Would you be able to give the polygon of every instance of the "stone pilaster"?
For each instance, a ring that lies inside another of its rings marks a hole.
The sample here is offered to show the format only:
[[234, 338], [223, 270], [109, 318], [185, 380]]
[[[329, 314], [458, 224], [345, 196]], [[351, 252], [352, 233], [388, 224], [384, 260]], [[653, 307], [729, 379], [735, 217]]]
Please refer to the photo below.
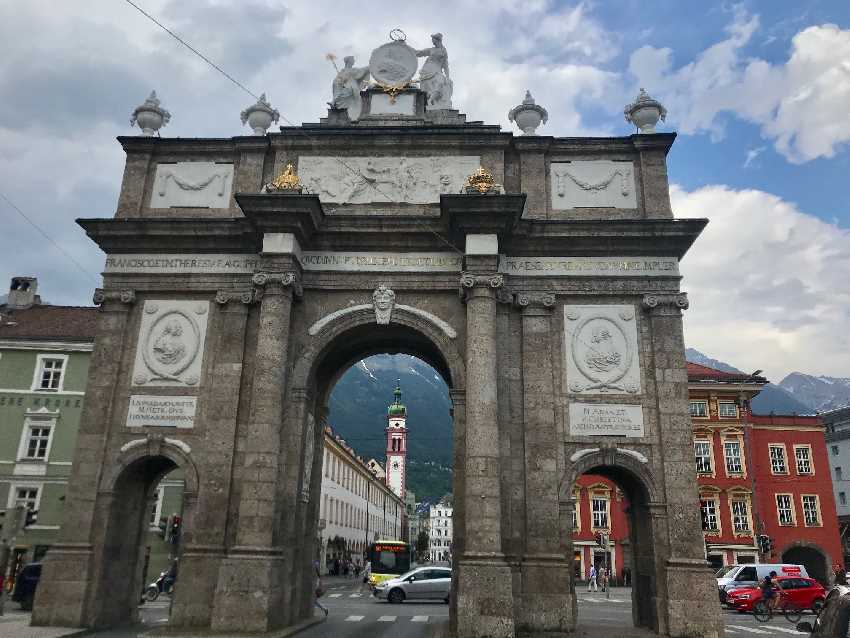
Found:
[[[688, 410], [688, 390], [681, 311], [689, 307], [686, 293], [646, 294], [642, 303], [650, 323], [656, 404], [658, 423], [659, 451], [663, 458], [663, 485], [666, 508], [666, 521], [656, 513], [652, 516], [657, 569], [665, 558], [664, 577], [656, 577], [656, 588], [667, 587], [666, 631], [671, 635], [685, 635], [703, 638], [716, 638], [724, 634], [717, 593], [705, 559], [698, 507], [694, 506], [698, 499], [692, 456], [692, 425]], [[659, 628], [666, 623], [659, 617]]]
[[291, 314], [293, 295], [299, 291], [297, 274], [293, 272], [257, 272], [253, 279], [260, 305], [248, 427], [240, 438], [237, 458], [241, 460], [242, 478], [235, 546], [231, 548], [219, 571], [211, 626], [214, 631], [268, 631], [284, 626], [287, 614], [283, 581], [285, 568], [280, 535], [280, 506], [277, 489], [281, 473], [281, 428]]
[[500, 450], [496, 363], [497, 342], [496, 327], [496, 290], [503, 285], [503, 275], [496, 273], [482, 273], [464, 272], [460, 281], [467, 307], [466, 358], [467, 367], [465, 436], [466, 444], [464, 487], [465, 522], [475, 521], [475, 525], [464, 524], [464, 550], [458, 560], [457, 591], [457, 634], [458, 638], [514, 636], [511, 573], [502, 553], [501, 532], [501, 491]]
[[551, 315], [557, 299], [550, 293], [517, 293], [516, 302], [522, 312], [523, 448], [524, 447], [526, 524], [524, 550], [520, 561], [521, 593], [517, 601], [516, 628], [518, 635], [533, 635], [544, 633], [548, 636], [566, 636], [573, 626], [572, 599], [569, 589], [571, 562], [567, 561], [560, 547], [558, 494], [559, 488], [557, 429], [555, 419], [555, 397], [551, 340]]
[[32, 618], [32, 624], [77, 627], [95, 624], [101, 616], [97, 585], [104, 568], [98, 536], [106, 522], [97, 518], [100, 511], [98, 487], [113, 412], [113, 408], [122, 362], [121, 354], [125, 352], [131, 308], [137, 299], [133, 290], [96, 290], [92, 301], [100, 307], [97, 320], [97, 336], [90, 361], [86, 399], [82, 411], [73, 462], [66, 492], [65, 515], [58, 542], [53, 545], [45, 560]]

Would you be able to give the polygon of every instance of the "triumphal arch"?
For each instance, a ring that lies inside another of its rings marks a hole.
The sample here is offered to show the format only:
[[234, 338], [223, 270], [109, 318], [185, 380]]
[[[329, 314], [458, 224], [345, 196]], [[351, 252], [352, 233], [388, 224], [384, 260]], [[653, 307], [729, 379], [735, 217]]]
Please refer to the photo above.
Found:
[[[453, 109], [447, 50], [437, 33], [431, 47], [417, 51], [399, 36], [374, 51], [366, 68], [347, 58], [333, 82], [331, 108], [321, 122], [265, 133], [275, 111], [264, 99], [246, 111], [253, 136], [197, 139], [139, 136], [118, 138], [128, 157], [114, 217], [78, 221], [107, 255], [103, 288], [94, 293], [100, 320], [60, 540], [48, 554], [33, 616], [34, 624], [104, 627], [132, 620], [142, 586], [141, 541], [153, 488], [163, 474], [180, 467], [186, 482], [180, 569], [169, 621], [172, 629], [227, 634], [275, 631], [311, 618], [322, 456], [318, 453], [328, 393], [343, 370], [364, 356], [381, 352], [409, 352], [431, 363], [449, 385], [453, 404], [455, 535], [451, 630], [458, 637], [566, 636], [575, 628], [572, 485], [582, 472], [600, 473], [616, 479], [631, 503], [635, 623], [664, 635], [716, 638], [721, 632], [716, 591], [705, 561], [695, 483], [681, 317], [689, 302], [679, 287], [679, 262], [707, 222], [672, 217], [665, 160], [676, 135], [650, 132], [611, 138], [554, 137], [534, 134], [546, 113], [530, 96], [510, 113], [528, 134], [518, 135], [472, 120]], [[154, 96], [136, 112], [146, 134], [161, 125]]]

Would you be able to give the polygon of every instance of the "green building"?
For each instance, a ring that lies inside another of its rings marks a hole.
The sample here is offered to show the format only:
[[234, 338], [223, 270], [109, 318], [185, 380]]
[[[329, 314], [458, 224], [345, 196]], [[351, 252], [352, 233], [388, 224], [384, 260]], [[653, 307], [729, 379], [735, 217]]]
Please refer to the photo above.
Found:
[[[17, 535], [9, 571], [13, 574], [25, 563], [40, 560], [55, 540], [61, 523], [68, 477], [71, 470], [97, 323], [97, 308], [45, 305], [37, 293], [38, 280], [31, 277], [13, 277], [6, 302], [0, 306], [0, 509], [7, 512], [19, 504], [37, 512], [36, 522]], [[151, 575], [166, 568], [171, 547], [162, 538], [161, 528], [172, 513], [179, 512], [183, 484], [178, 478], [168, 476], [158, 488], [151, 504], [149, 539]]]

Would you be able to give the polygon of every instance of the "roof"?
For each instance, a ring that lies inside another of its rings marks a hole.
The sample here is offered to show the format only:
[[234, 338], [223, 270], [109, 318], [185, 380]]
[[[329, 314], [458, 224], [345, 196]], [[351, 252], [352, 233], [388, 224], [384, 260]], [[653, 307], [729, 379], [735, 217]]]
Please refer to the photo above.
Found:
[[752, 414], [749, 419], [752, 424], [757, 425], [769, 425], [798, 426], [813, 427], [824, 425], [819, 416], [783, 415], [777, 415], [773, 414], [767, 415], [760, 415]]
[[691, 382], [710, 381], [724, 383], [759, 383], [763, 384], [768, 383], [767, 378], [756, 375], [749, 375], [737, 372], [733, 373], [719, 370], [687, 361], [688, 381]]
[[36, 340], [82, 342], [93, 342], [97, 333], [96, 322], [98, 309], [94, 307], [61, 306], [49, 305], [34, 305], [28, 308], [12, 308], [0, 305], [0, 340]]

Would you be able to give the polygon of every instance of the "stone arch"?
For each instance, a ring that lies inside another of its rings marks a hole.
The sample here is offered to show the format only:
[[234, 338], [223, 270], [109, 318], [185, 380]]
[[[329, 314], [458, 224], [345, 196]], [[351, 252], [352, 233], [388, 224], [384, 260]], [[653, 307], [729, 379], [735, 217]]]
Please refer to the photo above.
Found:
[[[185, 486], [183, 497], [182, 528], [188, 531], [182, 535], [182, 542], [190, 542], [200, 481], [196, 465], [191, 456], [191, 448], [181, 440], [149, 434], [146, 438], [132, 439], [122, 446], [114, 462], [102, 478], [98, 496], [104, 550], [98, 564], [98, 590], [92, 600], [92, 624], [96, 627], [109, 627], [137, 620], [137, 609], [139, 594], [143, 588], [143, 558], [144, 540], [148, 525], [150, 500], [154, 490], [164, 476], [178, 469], [183, 470]], [[179, 595], [179, 588], [175, 588], [175, 597]]]
[[574, 504], [573, 487], [581, 475], [588, 474], [600, 475], [613, 481], [624, 493], [629, 502], [629, 540], [632, 556], [627, 566], [631, 570], [633, 623], [637, 627], [644, 627], [663, 634], [665, 630], [666, 620], [660, 605], [660, 600], [664, 585], [659, 574], [655, 522], [655, 512], [662, 506], [659, 488], [648, 469], [648, 459], [640, 452], [611, 446], [588, 446], [574, 451], [569, 458], [568, 469], [559, 488], [559, 499], [562, 508], [570, 514], [564, 518], [569, 521]]
[[831, 567], [833, 558], [819, 544], [806, 540], [795, 540], [786, 544], [779, 553], [782, 562], [804, 565], [810, 577], [815, 579], [825, 586], [831, 584], [834, 579]]

